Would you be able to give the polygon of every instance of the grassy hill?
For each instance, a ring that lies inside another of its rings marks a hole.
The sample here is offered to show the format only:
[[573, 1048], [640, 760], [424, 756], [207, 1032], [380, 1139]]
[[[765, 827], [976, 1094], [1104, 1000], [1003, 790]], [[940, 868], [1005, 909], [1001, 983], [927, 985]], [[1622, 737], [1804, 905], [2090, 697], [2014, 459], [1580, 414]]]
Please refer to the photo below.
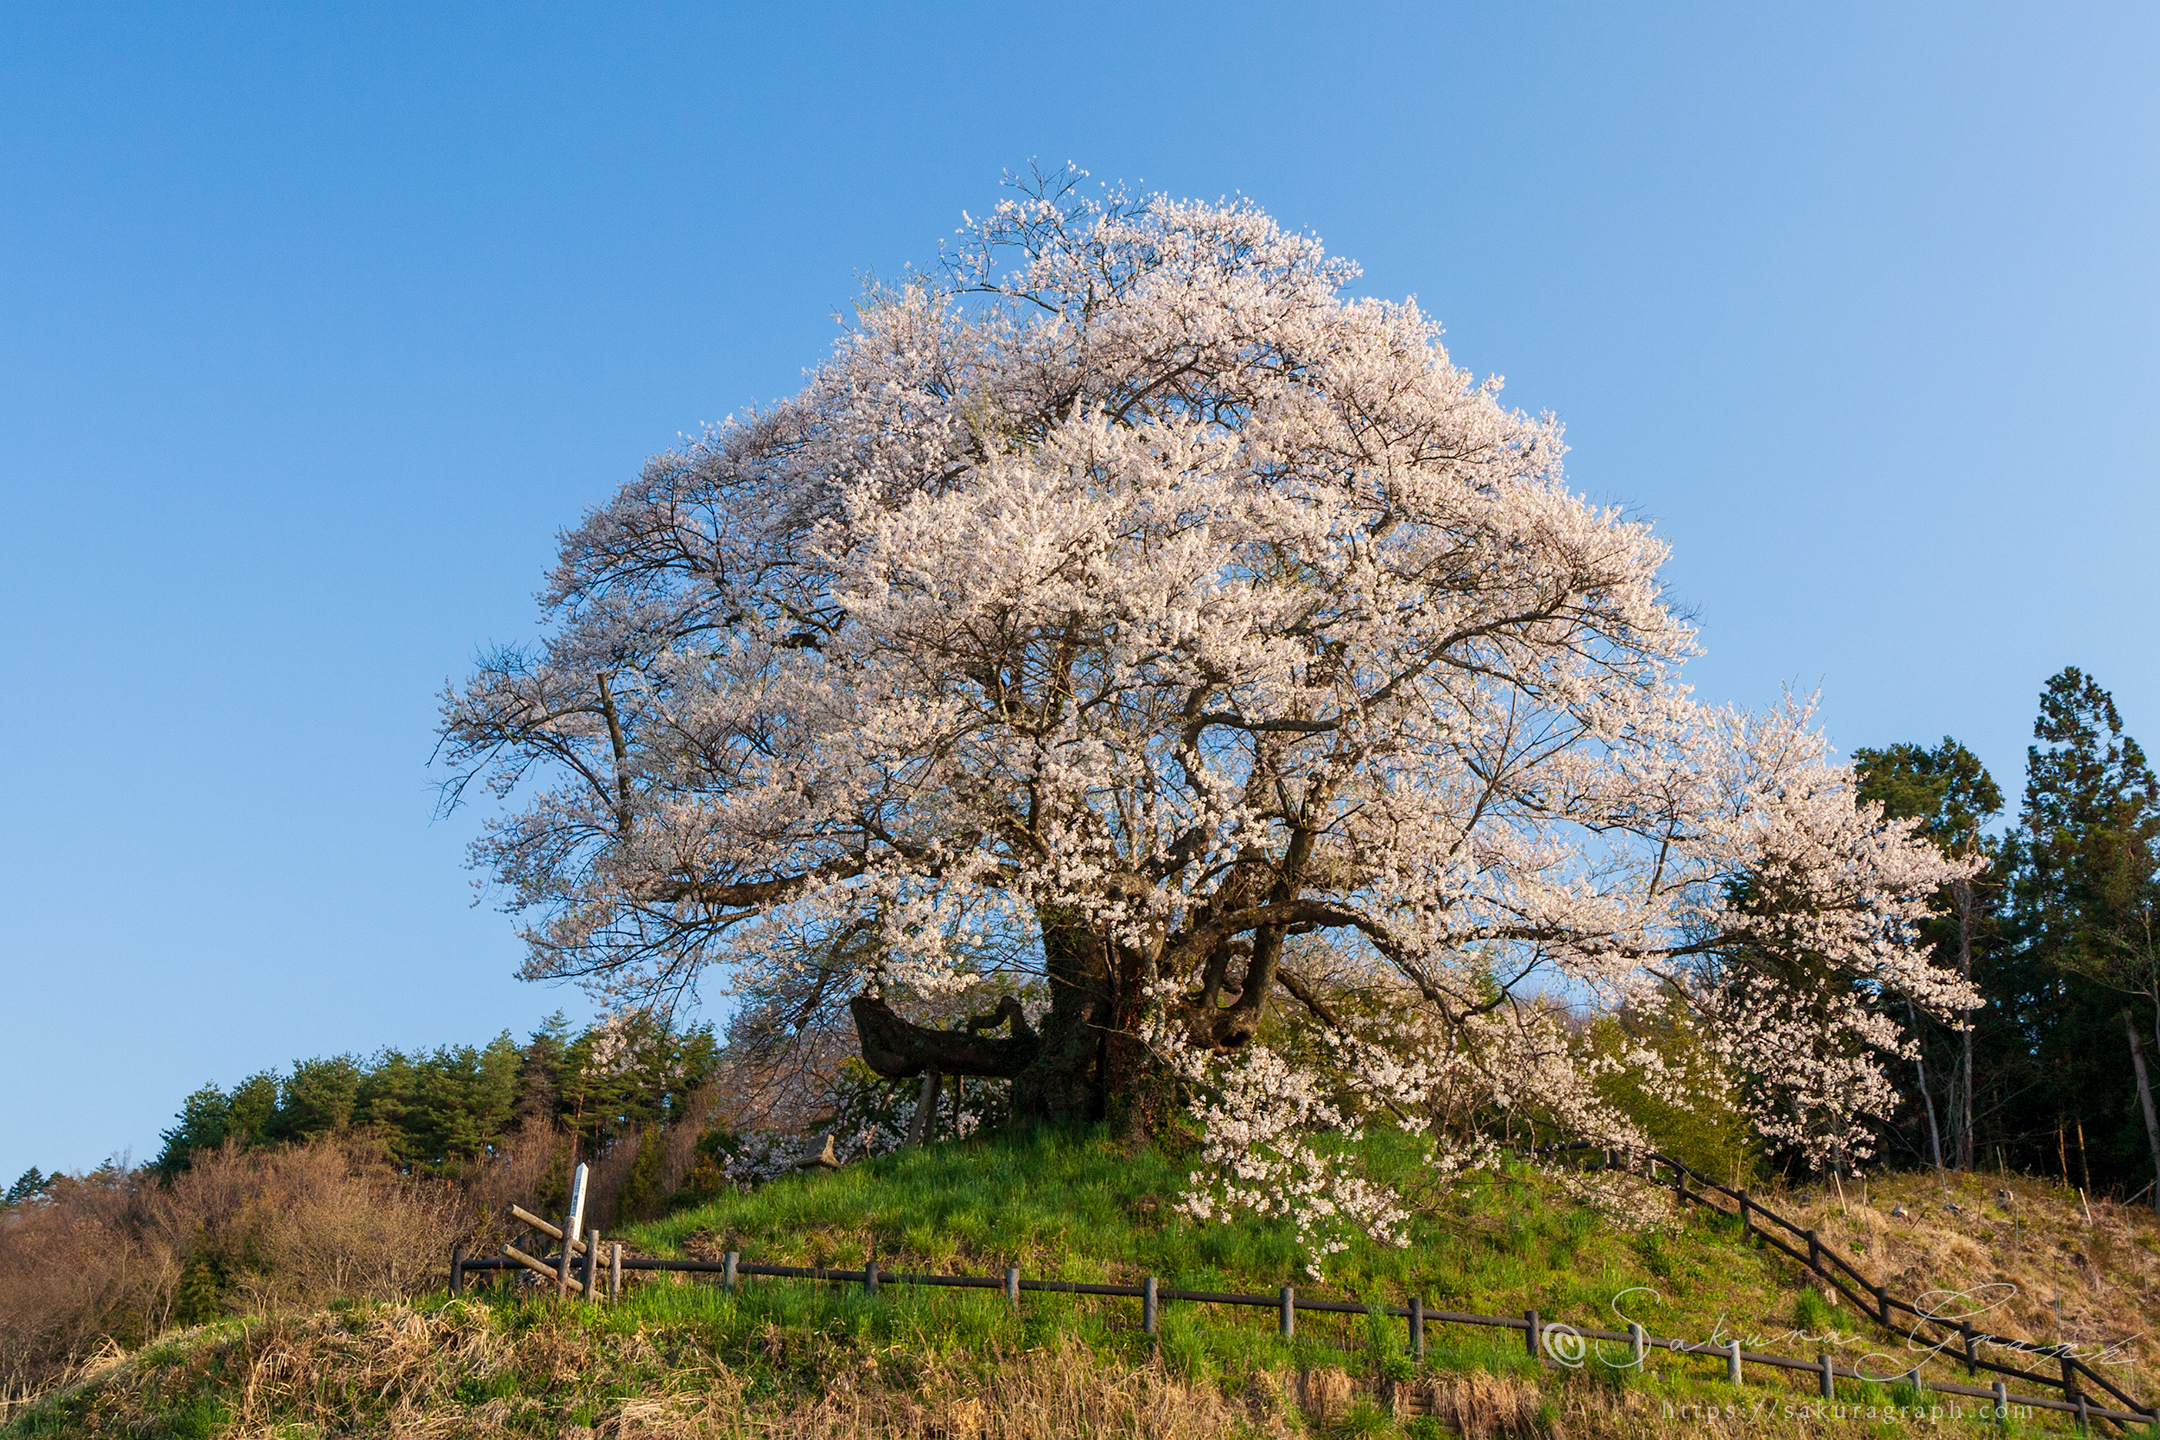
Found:
[[[1787, 1416], [1814, 1392], [1753, 1371], [1740, 1392], [1706, 1359], [1655, 1354], [1643, 1375], [1590, 1364], [1576, 1373], [1529, 1361], [1518, 1332], [1433, 1328], [1422, 1367], [1404, 1355], [1401, 1323], [1302, 1314], [1296, 1342], [1279, 1341], [1271, 1312], [1166, 1304], [1158, 1342], [1140, 1333], [1135, 1301], [1031, 1294], [1016, 1312], [995, 1292], [883, 1288], [746, 1279], [739, 1293], [664, 1275], [641, 1282], [618, 1308], [559, 1304], [518, 1292], [227, 1321], [166, 1339], [17, 1414], [6, 1436], [481, 1435], [945, 1437], [1118, 1434], [1171, 1437], [1248, 1434], [1906, 1434], [1912, 1419]], [[1515, 1172], [1424, 1197], [1408, 1249], [1355, 1246], [1312, 1282], [1285, 1224], [1190, 1225], [1171, 1213], [1183, 1167], [1154, 1150], [1129, 1153], [1101, 1136], [1041, 1133], [942, 1144], [736, 1194], [644, 1226], [628, 1238], [639, 1252], [857, 1267], [873, 1252], [886, 1272], [1000, 1273], [1011, 1264], [1034, 1276], [1268, 1293], [1289, 1282], [1303, 1293], [1399, 1305], [1415, 1294], [1433, 1307], [1622, 1328], [1622, 1313], [1657, 1335], [1741, 1341], [1749, 1349], [1813, 1355], [1824, 1332], [1843, 1357], [1898, 1353], [1896, 1338], [1827, 1305], [1780, 1256], [1744, 1243], [1734, 1224], [1696, 1210], [1661, 1214], [1650, 1196], [1631, 1225], [1569, 1198], [1553, 1180]], [[1932, 1176], [1904, 1176], [1844, 1195], [1763, 1193], [1766, 1202], [1802, 1214], [1902, 1290], [2015, 1285], [1984, 1323], [2034, 1340], [2126, 1338], [2147, 1328], [2160, 1287], [2160, 1231], [2149, 1213], [2097, 1206], [2030, 1180], [1972, 1176], [1947, 1192]], [[2131, 1341], [2127, 1389], [2160, 1392], [2148, 1336]], [[1901, 1385], [1854, 1387], [1846, 1402], [1883, 1408], [1922, 1399]], [[1389, 1417], [1396, 1389], [1446, 1419]], [[1993, 1425], [1947, 1419], [1920, 1423], [1977, 1434]], [[2061, 1431], [2042, 1417], [2013, 1429]]]

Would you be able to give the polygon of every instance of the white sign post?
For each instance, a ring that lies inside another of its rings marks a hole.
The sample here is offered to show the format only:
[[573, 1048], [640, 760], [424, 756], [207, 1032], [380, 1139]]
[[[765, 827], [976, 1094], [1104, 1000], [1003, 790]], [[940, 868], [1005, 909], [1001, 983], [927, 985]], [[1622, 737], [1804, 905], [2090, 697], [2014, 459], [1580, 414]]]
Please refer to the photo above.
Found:
[[571, 1201], [565, 1242], [567, 1247], [576, 1245], [582, 1236], [582, 1219], [586, 1201], [588, 1170], [587, 1164], [579, 1163], [573, 1174]]
[[575, 1251], [582, 1228], [582, 1217], [586, 1196], [588, 1169], [586, 1164], [580, 1163], [573, 1173], [571, 1202], [562, 1233], [562, 1251], [557, 1274], [559, 1299], [567, 1294], [574, 1265]]

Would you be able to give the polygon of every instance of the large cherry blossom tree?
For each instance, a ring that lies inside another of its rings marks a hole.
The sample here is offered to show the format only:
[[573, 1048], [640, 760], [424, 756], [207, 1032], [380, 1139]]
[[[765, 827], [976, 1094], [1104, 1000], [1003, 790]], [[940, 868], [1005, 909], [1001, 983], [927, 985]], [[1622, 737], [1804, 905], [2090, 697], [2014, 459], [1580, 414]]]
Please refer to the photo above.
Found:
[[[1416, 305], [1346, 295], [1357, 270], [1249, 206], [1084, 193], [1071, 173], [1038, 181], [969, 226], [937, 272], [873, 291], [801, 394], [662, 455], [563, 538], [539, 645], [494, 656], [444, 701], [453, 794], [480, 780], [506, 801], [475, 853], [524, 918], [530, 977], [578, 977], [624, 1000], [683, 990], [702, 976], [767, 988], [804, 975], [848, 998], [865, 1059], [879, 1073], [1004, 1076], [1021, 1116], [1149, 1120], [1181, 1092], [1209, 1123], [1211, 1162], [1191, 1205], [1338, 1206], [1386, 1221], [1308, 1142], [1373, 1114], [1432, 1132], [1436, 1165], [1476, 1164], [1498, 1115], [1533, 1112], [1590, 1143], [1629, 1148], [1644, 1138], [1598, 1097], [1600, 1066], [1634, 1065], [1674, 1098], [1737, 1085], [1766, 1135], [1825, 1157], [1894, 1101], [1883, 1063], [1905, 1049], [1889, 1002], [1943, 1015], [1972, 1002], [1913, 932], [1952, 864], [1865, 805], [1798, 706], [1755, 717], [1698, 704], [1678, 678], [1694, 640], [1659, 588], [1666, 548], [1647, 524], [1568, 490], [1558, 424], [1517, 412], [1452, 360]], [[1623, 1009], [1688, 1029], [1697, 1063], [1588, 1045], [1581, 1015]], [[1044, 1000], [938, 1025], [910, 1006], [960, 994], [1018, 956]], [[1266, 1037], [1293, 1017], [1310, 1039], [1293, 1057]]]

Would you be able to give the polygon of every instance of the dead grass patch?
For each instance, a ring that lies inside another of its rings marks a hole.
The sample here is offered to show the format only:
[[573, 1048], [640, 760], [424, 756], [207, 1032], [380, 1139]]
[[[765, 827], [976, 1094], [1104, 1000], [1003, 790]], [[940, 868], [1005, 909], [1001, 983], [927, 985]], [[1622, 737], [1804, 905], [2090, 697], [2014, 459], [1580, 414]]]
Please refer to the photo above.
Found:
[[[2160, 1356], [2160, 1221], [2149, 1209], [2100, 1200], [2085, 1202], [2069, 1188], [2020, 1175], [1899, 1173], [1845, 1186], [1842, 1204], [1834, 1186], [1761, 1197], [1802, 1227], [1811, 1227], [1897, 1297], [1938, 1306], [1953, 1320], [1967, 1307], [1977, 1328], [2039, 1344], [2069, 1343], [2088, 1353], [2118, 1344], [2130, 1365], [2117, 1367], [2118, 1381], [2134, 1392], [2155, 1389]], [[1864, 1325], [1847, 1307], [1840, 1311], [1846, 1324]], [[1975, 1297], [1969, 1307], [1958, 1303], [1961, 1294]]]
[[[213, 1394], [225, 1413], [219, 1436], [323, 1432], [418, 1439], [587, 1431], [597, 1440], [1004, 1440], [1026, 1437], [1109, 1436], [1143, 1440], [1200, 1440], [1239, 1435], [1289, 1436], [1282, 1423], [1153, 1365], [1107, 1365], [1076, 1341], [1028, 1354], [922, 1361], [859, 1352], [813, 1387], [784, 1394], [664, 1333], [618, 1334], [552, 1318], [510, 1327], [486, 1306], [454, 1304], [428, 1314], [395, 1304], [256, 1325], [237, 1337], [198, 1346], [180, 1363], [161, 1367], [141, 1357], [65, 1400], [81, 1436], [156, 1433], [162, 1407]], [[626, 1381], [645, 1387], [631, 1398], [598, 1398]]]

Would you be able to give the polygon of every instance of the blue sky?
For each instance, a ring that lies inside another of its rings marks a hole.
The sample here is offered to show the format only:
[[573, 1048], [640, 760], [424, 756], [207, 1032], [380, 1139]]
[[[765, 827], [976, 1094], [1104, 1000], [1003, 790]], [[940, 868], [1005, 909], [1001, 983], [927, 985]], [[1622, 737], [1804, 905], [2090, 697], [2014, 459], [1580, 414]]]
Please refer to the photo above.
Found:
[[83, 1168], [120, 1149], [146, 1158], [187, 1090], [311, 1054], [484, 1039], [580, 999], [514, 981], [515, 942], [460, 865], [471, 818], [434, 819], [429, 759], [436, 694], [487, 643], [524, 638], [554, 534], [681, 432], [796, 388], [865, 273], [917, 263], [1031, 157], [1189, 196], [1241, 192], [1363, 264], [1370, 293], [1415, 296], [1447, 325], [1454, 357], [1569, 424], [1575, 484], [1652, 516], [1677, 548], [1669, 580], [1704, 629], [1698, 692], [1757, 706], [1820, 685], [1823, 720], [1841, 747], [1958, 735], [2015, 791], [2040, 685], [2073, 662], [2113, 687], [2133, 732], [2160, 743], [2154, 566], [2160, 429], [2160, 13], [2149, 7], [1251, 5], [608, 7], [27, 7], [0, 14], [0, 748], [10, 759], [0, 799], [2, 1182], [27, 1166]]

